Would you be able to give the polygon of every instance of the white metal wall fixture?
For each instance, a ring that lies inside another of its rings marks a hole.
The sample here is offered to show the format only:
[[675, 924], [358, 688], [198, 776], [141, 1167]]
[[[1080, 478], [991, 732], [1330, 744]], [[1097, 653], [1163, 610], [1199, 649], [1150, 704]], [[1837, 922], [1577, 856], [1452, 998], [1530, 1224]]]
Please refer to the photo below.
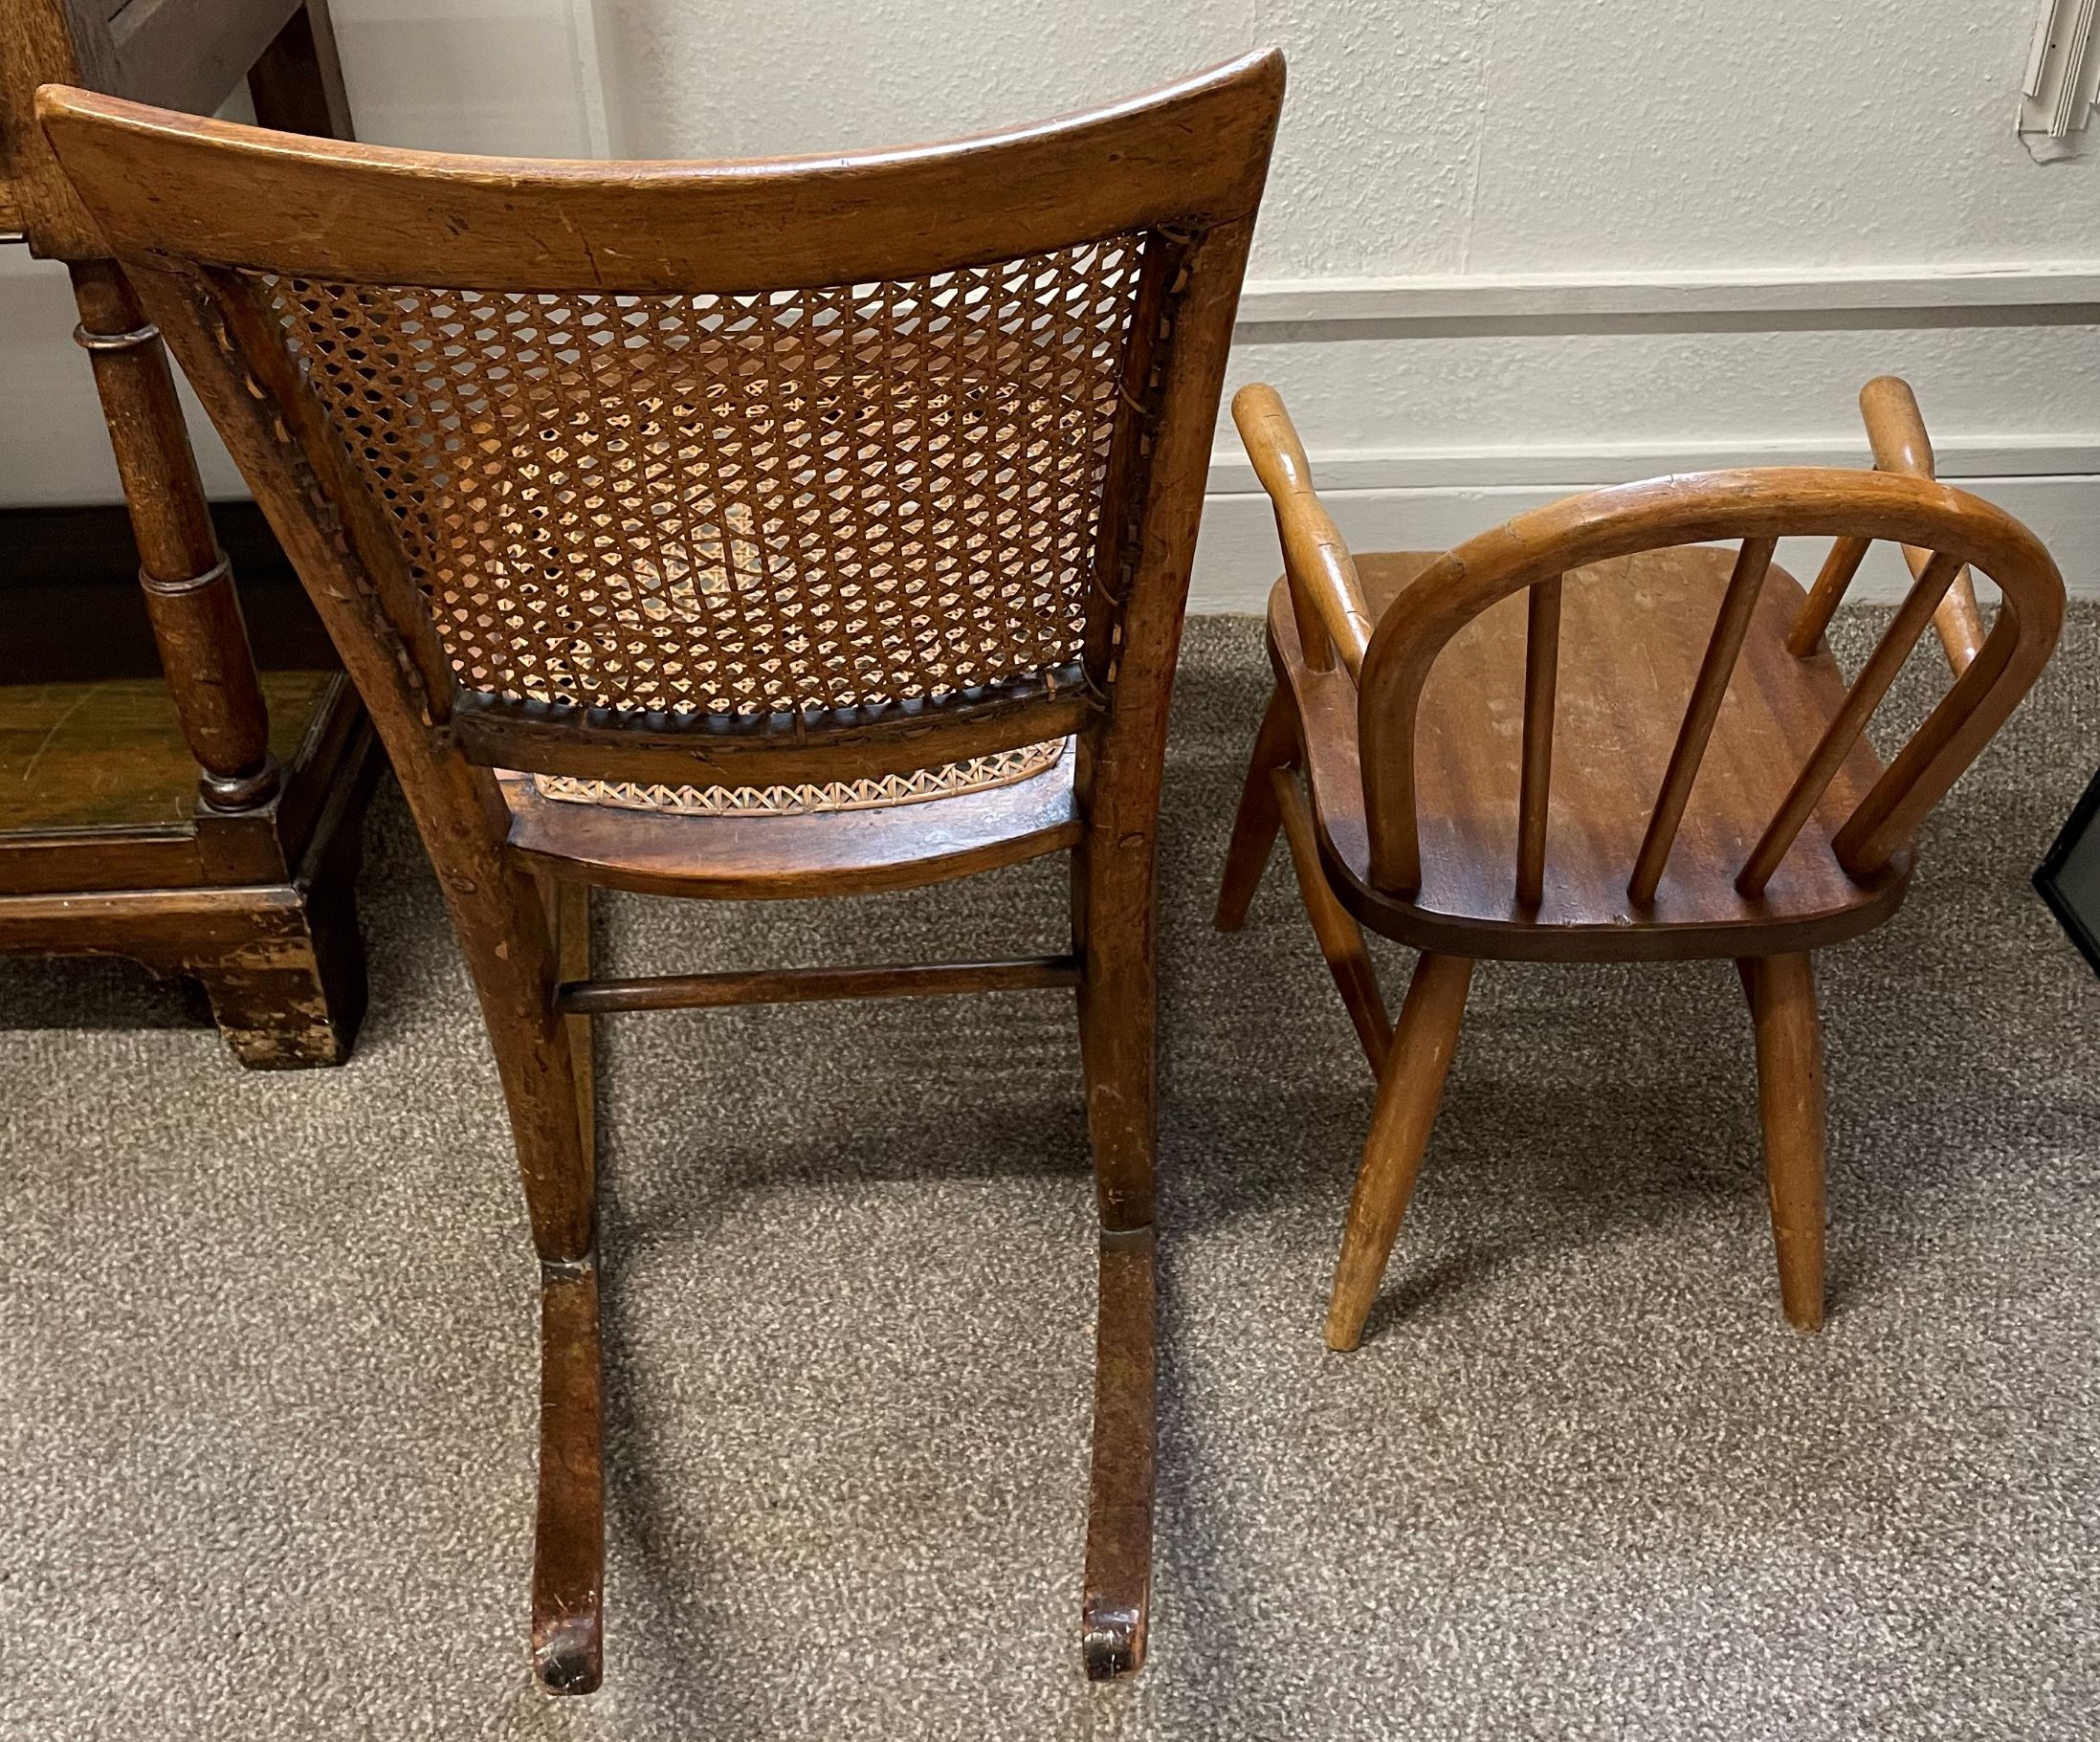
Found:
[[2100, 55], [2093, 50], [2096, 16], [2100, 16], [2100, 0], [2044, 0], [2027, 65], [2017, 124], [2020, 136], [2039, 162], [2069, 156], [2076, 148], [2072, 136], [2084, 131], [2100, 87]]

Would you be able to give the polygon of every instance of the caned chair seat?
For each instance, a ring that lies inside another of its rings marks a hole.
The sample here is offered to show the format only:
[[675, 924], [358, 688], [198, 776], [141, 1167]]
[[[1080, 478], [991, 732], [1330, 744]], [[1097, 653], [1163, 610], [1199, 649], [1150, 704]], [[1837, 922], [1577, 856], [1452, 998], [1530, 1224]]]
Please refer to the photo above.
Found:
[[807, 893], [819, 880], [827, 893], [873, 893], [932, 883], [1072, 848], [1080, 837], [1081, 818], [1073, 789], [1074, 748], [1067, 740], [881, 780], [757, 789], [644, 786], [503, 772], [498, 780], [512, 817], [509, 839], [512, 848], [550, 866], [574, 865], [597, 884], [641, 893], [760, 899]]
[[[1864, 736], [1856, 742], [1761, 897], [1742, 897], [1732, 879], [1845, 698], [1846, 681], [1826, 647], [1799, 659], [1784, 645], [1805, 594], [1778, 565], [1769, 568], [1672, 853], [1651, 906], [1638, 910], [1627, 893], [1628, 873], [1729, 581], [1735, 551], [1697, 545], [1638, 553], [1570, 573], [1563, 580], [1554, 766], [1542, 901], [1527, 910], [1515, 891], [1527, 626], [1526, 600], [1514, 594], [1470, 620], [1430, 668], [1416, 740], [1422, 888], [1405, 897], [1379, 892], [1371, 879], [1355, 685], [1342, 668], [1307, 669], [1286, 583], [1272, 590], [1269, 615], [1273, 658], [1299, 709], [1320, 847], [1337, 894], [1366, 926], [1420, 949], [1509, 959], [1647, 959], [1741, 956], [1754, 934], [1768, 948], [1778, 927], [1799, 935], [1784, 947], [1807, 950], [1860, 934], [1882, 922], [1902, 901], [1914, 854], [1906, 848], [1882, 873], [1855, 882], [1837, 862], [1831, 841], [1883, 769]], [[1375, 619], [1443, 552], [1354, 553], [1357, 570]]]
[[[37, 113], [59, 159], [272, 518], [384, 741], [444, 889], [505, 1089], [541, 1274], [541, 1473], [530, 1616], [535, 1673], [549, 1692], [588, 1693], [601, 1681], [606, 1580], [592, 1022], [620, 1012], [989, 991], [1072, 994], [1098, 1206], [1094, 1435], [1080, 1621], [1081, 1661], [1095, 1679], [1135, 1671], [1146, 1649], [1154, 1490], [1156, 854], [1166, 708], [1231, 327], [1282, 95], [1282, 59], [1269, 52], [1099, 112], [946, 145], [753, 165], [496, 163], [291, 139], [46, 87]], [[593, 977], [590, 889], [700, 897], [839, 896], [937, 881], [1067, 849], [1069, 948], [1017, 959]]]

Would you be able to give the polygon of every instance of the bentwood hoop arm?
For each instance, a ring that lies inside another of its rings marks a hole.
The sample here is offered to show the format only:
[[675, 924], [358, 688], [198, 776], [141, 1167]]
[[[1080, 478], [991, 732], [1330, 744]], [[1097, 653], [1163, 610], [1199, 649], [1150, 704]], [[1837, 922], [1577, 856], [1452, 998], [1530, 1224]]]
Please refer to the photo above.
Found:
[[[1811, 951], [1867, 931], [1892, 915], [1909, 885], [1916, 827], [2004, 721], [2045, 665], [2062, 623], [2063, 580], [2035, 536], [1993, 505], [1933, 481], [1931, 446], [1908, 385], [1883, 377], [1861, 396], [1878, 473], [1807, 469], [1709, 473], [1601, 490], [1522, 516], [1448, 552], [1349, 553], [1313, 494], [1309, 465], [1278, 400], [1266, 386], [1243, 388], [1234, 414], [1277, 514], [1287, 574], [1271, 595], [1268, 633], [1279, 684], [1260, 728], [1227, 856], [1216, 922], [1240, 927], [1279, 828], [1286, 834], [1314, 933], [1380, 1082], [1373, 1126], [1348, 1214], [1327, 1325], [1332, 1348], [1356, 1348], [1410, 1196], [1454, 1051], [1474, 961], [1735, 959], [1753, 1010], [1772, 1214], [1786, 1316], [1811, 1330], [1824, 1318], [1824, 1098]], [[1848, 684], [1823, 641], [1831, 615], [1874, 540], [1902, 545], [1914, 581], [1879, 643]], [[1885, 769], [1866, 738], [1867, 724], [1927, 625], [1936, 625], [1953, 685]], [[1388, 1018], [1360, 928], [1366, 925], [1421, 952], [1397, 1025]], [[1806, 594], [1772, 561], [1779, 540], [1804, 535], [1834, 540], [1819, 580]], [[2002, 602], [1986, 635], [1967, 576], [1971, 565], [1999, 584]]]
[[[182, 362], [298, 568], [379, 729], [440, 878], [479, 996], [507, 1099], [542, 1282], [542, 1395], [532, 1636], [538, 1677], [553, 1691], [587, 1692], [602, 1676], [603, 1505], [589, 1019], [611, 1011], [977, 990], [1074, 988], [1100, 1225], [1095, 1407], [1081, 1635], [1088, 1674], [1111, 1677], [1141, 1663], [1148, 1614], [1154, 1461], [1155, 855], [1168, 700], [1230, 328], [1282, 95], [1282, 59], [1271, 52], [1096, 113], [959, 143], [803, 163], [628, 165], [462, 159], [290, 139], [47, 87], [38, 97], [45, 132]], [[1016, 961], [592, 980], [587, 968], [589, 888], [742, 899], [903, 889], [1060, 850], [1073, 855], [1072, 951]]]

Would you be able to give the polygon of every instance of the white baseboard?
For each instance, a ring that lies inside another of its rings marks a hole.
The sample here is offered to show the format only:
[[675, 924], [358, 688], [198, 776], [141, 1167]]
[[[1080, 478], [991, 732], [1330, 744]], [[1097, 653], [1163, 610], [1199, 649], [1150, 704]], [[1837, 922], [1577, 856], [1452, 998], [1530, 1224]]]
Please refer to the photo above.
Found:
[[1936, 265], [1600, 272], [1585, 274], [1492, 274], [1249, 281], [1241, 298], [1238, 321], [1242, 341], [1271, 343], [1367, 337], [1426, 338], [1490, 332], [1772, 330], [1858, 327], [2090, 324], [2100, 320], [2100, 260], [2075, 260]]
[[[1517, 514], [1599, 484], [1669, 473], [1742, 464], [1861, 464], [1862, 455], [1792, 449], [1754, 456], [1740, 450], [1637, 455], [1645, 463], [1624, 468], [1598, 465], [1606, 452], [1510, 453], [1489, 466], [1480, 454], [1358, 454], [1313, 460], [1323, 499], [1353, 547], [1362, 550], [1448, 548]], [[2073, 598], [2100, 599], [2100, 467], [2090, 447], [2068, 445], [2059, 451], [2030, 452], [2019, 474], [1961, 474], [1943, 462], [1945, 480], [1990, 499], [2030, 525], [2054, 553]], [[1190, 610], [1209, 612], [1259, 612], [1281, 567], [1269, 500], [1253, 488], [1243, 458], [1215, 466], [1191, 584]], [[1909, 577], [1894, 551], [1877, 548], [1863, 567], [1851, 596], [1863, 602], [1899, 598]], [[1821, 563], [1822, 544], [1806, 540], [1782, 541], [1778, 561], [1805, 583]], [[1948, 461], [1963, 452], [1957, 443], [1941, 449]]]

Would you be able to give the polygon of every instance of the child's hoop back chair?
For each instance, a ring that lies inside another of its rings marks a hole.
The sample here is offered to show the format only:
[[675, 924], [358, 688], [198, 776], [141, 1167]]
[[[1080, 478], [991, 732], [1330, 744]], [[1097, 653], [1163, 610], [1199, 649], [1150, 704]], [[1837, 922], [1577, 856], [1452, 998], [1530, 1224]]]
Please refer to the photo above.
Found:
[[[1268, 52], [1097, 113], [956, 143], [805, 162], [625, 165], [469, 159], [329, 143], [194, 120], [57, 87], [39, 93], [42, 125], [295, 561], [380, 732], [438, 873], [480, 999], [512, 1117], [542, 1285], [542, 1418], [532, 1621], [536, 1673], [550, 1690], [586, 1692], [601, 1680], [603, 1501], [588, 1018], [610, 1011], [992, 989], [1075, 987], [1101, 1234], [1094, 1434], [1082, 1629], [1088, 1673], [1110, 1677], [1142, 1661], [1148, 1598], [1154, 1457], [1155, 839], [1169, 693], [1231, 324], [1283, 91], [1281, 56]], [[1029, 960], [590, 980], [587, 889], [727, 898], [843, 894], [925, 884], [1068, 849], [1074, 855], [1072, 952]]]
[[[1314, 492], [1307, 457], [1274, 391], [1249, 386], [1233, 402], [1236, 422], [1274, 508], [1287, 569], [1271, 597], [1268, 639], [1279, 681], [1259, 732], [1227, 857], [1216, 922], [1240, 927], [1281, 826], [1316, 937], [1380, 1083], [1371, 1132], [1348, 1212], [1325, 1334], [1334, 1350], [1357, 1348], [1412, 1190], [1453, 1054], [1475, 959], [1581, 961], [1734, 958], [1752, 1007], [1770, 1202], [1784, 1312], [1802, 1330], [1821, 1328], [1824, 1297], [1824, 1085], [1810, 952], [1866, 932], [1892, 915], [1908, 888], [1917, 826], [2004, 721], [2045, 666], [2062, 624], [2064, 583], [2034, 534], [1992, 504], [1934, 481], [1932, 451], [1909, 386], [1885, 376], [1861, 394], [1878, 471], [1781, 469], [1697, 474], [1601, 490], [1519, 517], [1448, 552], [1351, 553]], [[1823, 635], [1872, 540], [1902, 544], [1914, 583], [1849, 687]], [[1926, 626], [1935, 624], [1955, 680], [1886, 769], [1864, 736], [1867, 723]], [[1421, 952], [1396, 1025], [1389, 1021], [1359, 923]], [[1801, 535], [1835, 540], [1810, 592], [1771, 562], [1777, 540]], [[2003, 602], [1985, 635], [1967, 566], [1998, 583]]]

